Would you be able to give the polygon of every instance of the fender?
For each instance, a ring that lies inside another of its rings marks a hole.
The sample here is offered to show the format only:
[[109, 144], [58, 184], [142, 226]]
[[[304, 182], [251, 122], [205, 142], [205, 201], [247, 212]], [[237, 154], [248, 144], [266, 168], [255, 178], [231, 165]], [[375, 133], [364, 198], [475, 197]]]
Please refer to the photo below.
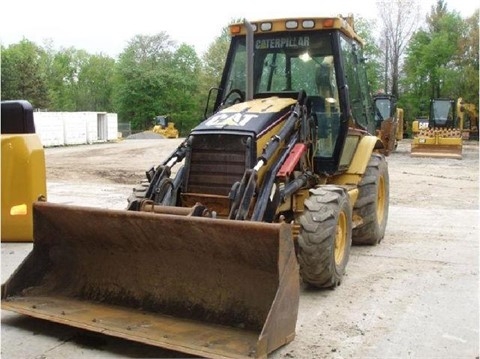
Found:
[[380, 140], [375, 136], [369, 135], [361, 138], [349, 167], [346, 172], [333, 178], [328, 183], [339, 185], [357, 185], [361, 180], [362, 176], [365, 172], [371, 156], [373, 152], [379, 145]]
[[355, 152], [355, 154], [347, 171], [345, 174], [348, 175], [352, 174], [355, 175], [363, 175], [369, 162], [371, 156], [375, 148], [377, 148], [379, 140], [377, 136], [364, 136], [360, 141]]

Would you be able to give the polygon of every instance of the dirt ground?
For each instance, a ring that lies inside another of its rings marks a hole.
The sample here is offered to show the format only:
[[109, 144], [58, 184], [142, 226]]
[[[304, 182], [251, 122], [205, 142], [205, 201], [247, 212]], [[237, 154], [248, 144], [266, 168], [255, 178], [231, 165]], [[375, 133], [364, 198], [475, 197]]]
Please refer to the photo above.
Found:
[[[377, 246], [353, 247], [344, 281], [337, 289], [324, 291], [301, 289], [300, 302], [295, 340], [271, 354], [269, 358], [410, 358], [473, 359], [479, 357], [479, 256], [479, 142], [468, 141], [464, 143], [462, 160], [433, 158], [411, 158], [409, 139], [401, 141], [396, 151], [388, 157], [390, 182], [390, 198], [389, 219], [384, 240]], [[46, 149], [48, 189], [48, 200], [52, 202], [123, 209], [132, 188], [144, 178], [146, 170], [164, 160], [182, 140], [143, 140]], [[45, 358], [182, 357], [186, 355], [58, 325], [2, 311], [2, 358]], [[31, 249], [31, 244], [2, 243], [2, 284]]]

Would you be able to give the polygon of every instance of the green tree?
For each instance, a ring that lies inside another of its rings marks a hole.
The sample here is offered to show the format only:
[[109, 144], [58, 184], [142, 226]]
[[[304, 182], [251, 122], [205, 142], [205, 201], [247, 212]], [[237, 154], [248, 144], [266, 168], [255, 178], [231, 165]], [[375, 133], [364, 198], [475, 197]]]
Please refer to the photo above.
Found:
[[[448, 12], [445, 1], [439, 0], [426, 18], [427, 27], [416, 32], [412, 38], [406, 51], [407, 55], [404, 69], [406, 75], [403, 82], [407, 92], [407, 99], [408, 105], [411, 110], [410, 117], [421, 115], [426, 115], [426, 105], [430, 98], [445, 97], [457, 98], [464, 97], [470, 99], [472, 95], [478, 99], [478, 40], [476, 46], [467, 38], [476, 30], [478, 39], [478, 10], [477, 14], [477, 24], [473, 26], [474, 18], [465, 22], [457, 12]], [[477, 87], [476, 94], [467, 95], [466, 90]], [[471, 82], [463, 81], [467, 76], [471, 76]]]
[[384, 92], [382, 83], [383, 69], [381, 58], [381, 50], [377, 44], [374, 37], [375, 25], [375, 21], [366, 19], [361, 17], [355, 18], [355, 30], [359, 36], [363, 39], [364, 43], [363, 52], [366, 62], [367, 77], [369, 82], [370, 88], [373, 93], [380, 91]]
[[110, 112], [114, 111], [112, 99], [114, 71], [115, 69], [115, 60], [105, 55], [88, 55], [79, 70], [77, 85], [78, 86], [76, 106], [78, 111], [101, 111]]
[[[162, 99], [162, 103], [163, 109], [168, 109], [168, 112], [182, 135], [189, 132], [191, 128], [198, 124], [201, 118], [201, 109], [198, 105], [200, 95], [198, 91], [199, 85], [199, 77], [201, 65], [200, 61], [193, 47], [189, 45], [182, 44], [172, 55], [171, 63], [166, 67], [172, 71], [167, 74], [165, 73], [163, 77], [168, 83], [168, 88]], [[162, 107], [159, 111], [161, 114]]]
[[184, 44], [177, 46], [166, 33], [163, 32], [153, 36], [136, 35], [130, 42], [126, 50], [121, 54], [116, 68], [115, 93], [115, 102], [119, 117], [122, 121], [131, 122], [133, 130], [142, 130], [150, 128], [153, 124], [153, 119], [158, 115], [170, 115], [173, 121], [188, 129], [193, 122], [198, 121], [199, 115], [198, 107], [196, 108], [200, 62], [193, 48]]
[[479, 10], [477, 9], [472, 16], [465, 19], [460, 37], [454, 62], [456, 67], [459, 71], [456, 77], [448, 80], [449, 85], [458, 91], [457, 97], [463, 97], [468, 103], [479, 103]]
[[[201, 94], [201, 103], [199, 104], [202, 108], [203, 112], [206, 110], [207, 114], [211, 114], [221, 80], [230, 44], [230, 34], [229, 25], [231, 24], [243, 22], [243, 19], [231, 19], [228, 25], [222, 28], [220, 35], [213, 40], [202, 57], [202, 70], [200, 76], [200, 86], [199, 91]], [[207, 99], [208, 101], [208, 109], [206, 109]], [[212, 89], [217, 89], [217, 91], [209, 91]]]
[[392, 94], [398, 98], [399, 96], [399, 80], [405, 51], [412, 36], [417, 29], [419, 16], [419, 6], [417, 0], [398, 0], [390, 1], [383, 0], [377, 1], [377, 5], [381, 26], [379, 44], [383, 51], [381, 52], [384, 72], [384, 91]]
[[51, 53], [52, 58], [50, 66], [48, 70], [48, 84], [49, 94], [51, 101], [51, 106], [50, 110], [55, 111], [78, 111], [78, 78], [82, 64], [86, 61], [88, 55], [82, 50], [77, 50], [72, 47], [67, 49], [61, 49], [60, 51]]
[[164, 89], [165, 82], [162, 78], [164, 74], [168, 76], [168, 70], [162, 66], [171, 56], [174, 44], [166, 33], [164, 32], [152, 36], [137, 35], [129, 41], [126, 49], [120, 54], [116, 69], [114, 99], [120, 121], [130, 122], [133, 130], [143, 130], [151, 127], [153, 119], [158, 114]]
[[10, 45], [8, 48], [1, 47], [1, 96], [2, 100], [7, 100], [22, 99], [27, 100], [36, 108], [47, 108], [49, 105], [49, 99], [47, 91], [47, 85], [45, 69], [45, 59], [46, 53], [34, 43], [28, 40], [24, 39], [17, 44]]
[[205, 79], [209, 79], [207, 86], [217, 86], [220, 82], [224, 66], [230, 43], [230, 38], [228, 25], [223, 28], [221, 34], [211, 43], [202, 57], [203, 71]]

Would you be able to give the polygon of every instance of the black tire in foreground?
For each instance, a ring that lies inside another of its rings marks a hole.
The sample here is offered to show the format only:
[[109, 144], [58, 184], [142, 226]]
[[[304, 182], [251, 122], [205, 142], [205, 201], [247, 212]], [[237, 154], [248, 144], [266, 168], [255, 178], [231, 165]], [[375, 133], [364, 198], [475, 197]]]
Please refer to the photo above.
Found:
[[309, 285], [320, 288], [330, 288], [340, 285], [350, 254], [352, 230], [352, 213], [347, 192], [339, 187], [327, 185], [310, 190], [310, 196], [305, 202], [305, 210], [298, 220], [300, 231], [298, 239], [298, 258], [302, 280]]
[[353, 244], [376, 245], [384, 238], [388, 218], [389, 204], [389, 181], [388, 166], [385, 158], [382, 154], [372, 154], [372, 155], [362, 179], [358, 186], [359, 190], [359, 196], [354, 206], [353, 215], [361, 217], [363, 221], [360, 225], [353, 229], [352, 236]]

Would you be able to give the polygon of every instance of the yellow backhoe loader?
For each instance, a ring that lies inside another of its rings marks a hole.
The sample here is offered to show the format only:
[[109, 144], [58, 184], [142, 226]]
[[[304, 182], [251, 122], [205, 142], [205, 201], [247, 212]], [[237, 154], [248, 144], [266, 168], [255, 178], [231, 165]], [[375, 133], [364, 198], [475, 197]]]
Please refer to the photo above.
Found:
[[40, 198], [45, 199], [47, 194], [45, 158], [44, 149], [40, 139], [35, 130], [32, 105], [28, 101], [22, 100], [1, 101], [1, 242], [31, 242], [33, 238], [33, 227], [32, 204]]
[[384, 238], [389, 208], [389, 174], [384, 151], [389, 146], [376, 136], [376, 124], [362, 53], [362, 41], [355, 32], [352, 18], [290, 18], [238, 23], [230, 26], [231, 42], [220, 86], [210, 91], [204, 120], [194, 128], [179, 147], [159, 165], [146, 171], [146, 179], [135, 187], [124, 210], [108, 210], [39, 202], [34, 205], [34, 248], [23, 263], [2, 287], [2, 309], [198, 356], [216, 358], [262, 358], [294, 339], [300, 292], [300, 277], [305, 285], [320, 288], [333, 288], [342, 283], [352, 244], [376, 245]]
[[461, 125], [457, 114], [460, 112], [461, 100], [456, 101], [448, 98], [430, 99], [430, 111], [428, 119], [428, 125], [424, 124], [421, 127], [419, 121], [414, 121], [412, 128], [414, 135], [411, 146], [411, 157], [432, 157], [461, 159], [463, 145]]
[[404, 120], [403, 116], [404, 112], [402, 108], [397, 107], [397, 101], [395, 95], [379, 93], [373, 96], [375, 115], [375, 120], [377, 124], [377, 136], [381, 138], [382, 142], [388, 145], [386, 149], [388, 153], [387, 155], [396, 149], [398, 145], [398, 141], [402, 140], [404, 136]]
[[178, 138], [179, 136], [179, 132], [174, 123], [166, 116], [157, 116], [155, 119], [155, 124], [152, 129], [153, 132], [161, 135], [165, 137], [166, 138]]

